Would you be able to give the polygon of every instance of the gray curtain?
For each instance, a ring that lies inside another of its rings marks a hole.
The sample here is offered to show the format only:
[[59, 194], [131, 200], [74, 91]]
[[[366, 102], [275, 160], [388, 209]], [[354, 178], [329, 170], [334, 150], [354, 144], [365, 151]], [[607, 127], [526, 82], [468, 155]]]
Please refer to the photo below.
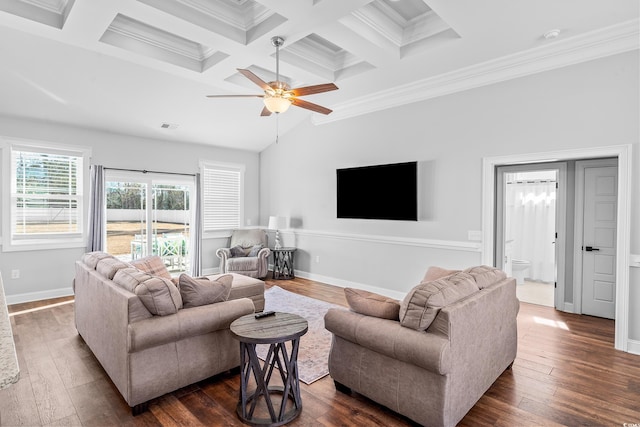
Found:
[[98, 251], [103, 251], [105, 246], [105, 228], [106, 215], [105, 198], [105, 190], [104, 167], [101, 165], [91, 165], [90, 170], [90, 195], [89, 210], [88, 233], [87, 252]]
[[195, 197], [191, 200], [195, 200], [195, 220], [191, 227], [190, 233], [192, 242], [191, 255], [191, 271], [190, 273], [192, 277], [199, 277], [202, 273], [202, 216], [202, 195], [200, 173], [195, 174], [195, 182], [196, 192]]

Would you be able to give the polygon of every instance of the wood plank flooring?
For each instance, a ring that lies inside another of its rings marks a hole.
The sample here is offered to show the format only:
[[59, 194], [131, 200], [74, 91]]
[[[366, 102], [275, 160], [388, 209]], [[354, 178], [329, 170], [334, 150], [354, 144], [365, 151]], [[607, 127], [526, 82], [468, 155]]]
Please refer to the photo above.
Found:
[[[153, 400], [148, 411], [136, 417], [132, 416], [129, 408], [75, 330], [73, 308], [70, 298], [44, 302], [9, 306], [21, 371], [21, 381], [0, 392], [0, 426], [76, 425], [97, 426], [195, 426], [242, 425], [235, 414], [239, 388], [239, 374], [225, 373]], [[460, 426], [509, 426], [558, 425], [621, 426], [625, 423], [640, 423], [640, 357], [613, 349], [614, 321], [562, 313], [550, 308], [522, 303], [518, 319], [519, 345], [517, 358], [512, 369], [500, 377], [461, 422]], [[412, 426], [412, 422], [354, 393], [347, 395], [336, 391], [330, 376], [309, 385], [301, 384], [303, 412], [291, 425], [302, 426]], [[277, 285], [287, 290], [337, 304], [346, 305], [342, 288], [299, 278], [288, 281], [267, 281], [267, 286]], [[49, 302], [60, 304], [47, 309]]]

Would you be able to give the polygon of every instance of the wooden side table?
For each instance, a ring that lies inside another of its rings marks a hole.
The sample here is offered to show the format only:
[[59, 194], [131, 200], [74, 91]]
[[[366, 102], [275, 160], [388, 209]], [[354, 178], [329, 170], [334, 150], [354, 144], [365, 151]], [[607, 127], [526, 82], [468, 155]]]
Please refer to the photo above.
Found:
[[[231, 334], [240, 342], [241, 374], [240, 396], [236, 411], [239, 418], [246, 424], [264, 426], [278, 426], [288, 423], [299, 415], [302, 410], [297, 361], [300, 337], [308, 331], [308, 324], [305, 319], [295, 314], [277, 312], [272, 316], [256, 319], [253, 314], [240, 317], [230, 324]], [[256, 353], [256, 344], [268, 344], [270, 345], [263, 367]], [[253, 416], [261, 396], [266, 406], [268, 417]], [[269, 386], [275, 367], [279, 373], [283, 386]], [[248, 389], [251, 376], [255, 379], [256, 387], [251, 393]], [[272, 401], [272, 395], [281, 394], [279, 406]], [[289, 354], [285, 343], [291, 340], [291, 350]], [[289, 400], [293, 404], [287, 412]]]
[[289, 280], [294, 278], [294, 254], [297, 248], [291, 247], [280, 247], [282, 248], [272, 250], [274, 258], [273, 267], [273, 279]]

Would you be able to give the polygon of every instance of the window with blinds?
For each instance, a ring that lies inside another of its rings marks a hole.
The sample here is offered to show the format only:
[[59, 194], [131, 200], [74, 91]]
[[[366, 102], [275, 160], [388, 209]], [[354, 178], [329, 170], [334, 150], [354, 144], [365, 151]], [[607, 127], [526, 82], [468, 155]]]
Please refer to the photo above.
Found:
[[10, 245], [45, 244], [59, 242], [81, 242], [83, 235], [84, 202], [83, 192], [85, 153], [81, 151], [61, 150], [49, 148], [13, 145], [10, 149], [10, 180], [9, 227], [4, 226], [11, 238]]
[[201, 163], [202, 172], [203, 218], [203, 232], [233, 229], [240, 227], [243, 213], [243, 188], [244, 168], [240, 166], [235, 166], [205, 163]]

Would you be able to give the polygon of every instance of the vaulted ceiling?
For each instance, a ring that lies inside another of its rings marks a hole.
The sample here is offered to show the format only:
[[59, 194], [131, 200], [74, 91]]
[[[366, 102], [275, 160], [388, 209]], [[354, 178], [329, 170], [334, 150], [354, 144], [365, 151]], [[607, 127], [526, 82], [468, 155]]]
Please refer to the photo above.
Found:
[[[317, 125], [614, 54], [638, 49], [638, 0], [621, 0], [372, 0], [1, 0], [0, 13], [0, 115], [38, 119], [151, 138], [202, 143], [260, 152], [274, 141], [277, 130], [281, 136], [303, 120], [312, 120]], [[279, 116], [259, 117], [263, 106], [260, 98], [205, 98], [209, 94], [261, 94], [262, 90], [235, 70], [247, 68], [267, 82], [275, 79], [275, 56], [270, 40], [275, 34], [286, 39], [280, 53], [280, 75], [292, 87], [334, 82], [340, 89], [303, 98], [335, 110], [328, 116], [293, 107]]]

